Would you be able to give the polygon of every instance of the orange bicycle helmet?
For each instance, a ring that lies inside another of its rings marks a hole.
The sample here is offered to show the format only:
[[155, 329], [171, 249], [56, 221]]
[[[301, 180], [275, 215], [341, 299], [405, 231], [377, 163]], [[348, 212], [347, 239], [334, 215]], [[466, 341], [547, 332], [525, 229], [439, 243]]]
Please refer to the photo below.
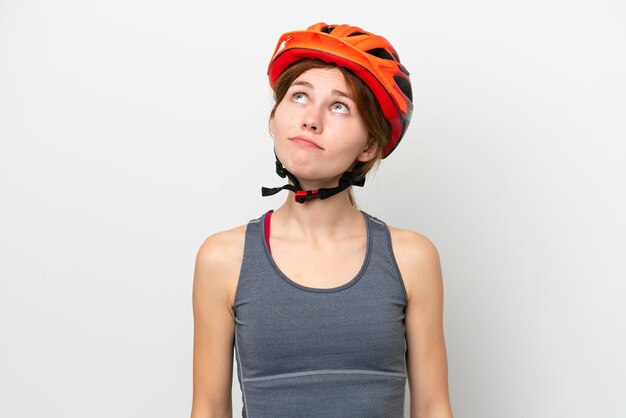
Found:
[[411, 85], [408, 72], [402, 64], [396, 51], [390, 43], [383, 37], [350, 25], [328, 25], [324, 23], [317, 23], [302, 31], [293, 31], [285, 33], [280, 37], [268, 67], [269, 82], [272, 88], [283, 71], [292, 64], [303, 59], [319, 59], [325, 62], [331, 62], [350, 70], [368, 86], [376, 97], [384, 115], [390, 124], [391, 130], [390, 141], [383, 151], [382, 158], [386, 158], [397, 146], [408, 128], [413, 109]]

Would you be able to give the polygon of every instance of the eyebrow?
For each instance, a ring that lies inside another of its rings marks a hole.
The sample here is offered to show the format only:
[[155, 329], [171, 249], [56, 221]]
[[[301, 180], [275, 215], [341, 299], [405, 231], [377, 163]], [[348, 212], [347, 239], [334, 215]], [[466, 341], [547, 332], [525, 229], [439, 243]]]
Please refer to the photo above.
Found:
[[[297, 85], [301, 85], [307, 87], [311, 89], [314, 89], [313, 85], [310, 83], [306, 81], [298, 80], [299, 81], [295, 81], [290, 85], [292, 86]], [[351, 96], [347, 93], [336, 89], [334, 89], [330, 92], [339, 96], [345, 97], [351, 100], [353, 100]]]

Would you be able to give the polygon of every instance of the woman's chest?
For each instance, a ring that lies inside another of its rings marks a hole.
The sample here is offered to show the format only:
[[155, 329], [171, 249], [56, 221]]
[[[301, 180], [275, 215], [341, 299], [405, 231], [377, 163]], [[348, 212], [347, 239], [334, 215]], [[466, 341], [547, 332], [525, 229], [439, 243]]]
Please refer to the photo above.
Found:
[[343, 242], [325, 246], [325, 248], [314, 248], [310, 246], [296, 245], [278, 240], [273, 241], [271, 249], [271, 256], [278, 269], [291, 280], [303, 286], [315, 288], [333, 288], [341, 286], [351, 281], [363, 267], [366, 254], [366, 242], [362, 239], [350, 239]]
[[253, 297], [241, 299], [244, 303], [237, 306], [237, 341], [239, 354], [250, 367], [253, 375], [263, 375], [288, 373], [294, 370], [343, 369], [401, 370], [406, 348], [404, 321], [404, 308], [401, 301], [390, 292], [380, 291], [366, 291], [372, 278], [363, 278], [352, 287], [333, 293], [313, 293], [287, 286], [295, 291], [280, 292], [278, 286], [271, 292], [264, 292]]

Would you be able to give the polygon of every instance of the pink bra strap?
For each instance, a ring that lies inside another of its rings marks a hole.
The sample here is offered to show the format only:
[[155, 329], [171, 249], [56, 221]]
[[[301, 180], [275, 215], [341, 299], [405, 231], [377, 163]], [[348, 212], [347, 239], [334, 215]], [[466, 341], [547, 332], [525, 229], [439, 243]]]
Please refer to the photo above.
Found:
[[273, 212], [271, 209], [266, 215], [264, 223], [265, 236], [268, 249], [271, 255], [271, 250], [269, 236], [270, 238], [270, 219]]

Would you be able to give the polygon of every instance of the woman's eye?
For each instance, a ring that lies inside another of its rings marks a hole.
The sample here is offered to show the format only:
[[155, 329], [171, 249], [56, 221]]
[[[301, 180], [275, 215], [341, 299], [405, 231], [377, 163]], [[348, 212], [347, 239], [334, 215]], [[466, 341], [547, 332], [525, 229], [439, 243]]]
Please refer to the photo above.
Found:
[[333, 111], [335, 111], [339, 113], [348, 113], [349, 111], [349, 107], [346, 105], [342, 103], [338, 102], [339, 103], [335, 103], [332, 107]]
[[292, 95], [293, 100], [297, 102], [304, 103], [306, 100], [306, 96], [305, 94], [300, 92], [297, 92]]

